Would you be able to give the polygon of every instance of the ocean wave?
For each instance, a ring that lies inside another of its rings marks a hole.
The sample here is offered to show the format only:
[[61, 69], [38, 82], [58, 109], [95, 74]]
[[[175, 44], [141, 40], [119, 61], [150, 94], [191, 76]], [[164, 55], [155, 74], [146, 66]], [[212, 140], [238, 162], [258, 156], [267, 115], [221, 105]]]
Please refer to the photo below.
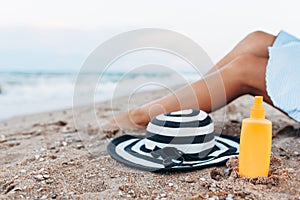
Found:
[[[59, 109], [72, 107], [74, 90], [77, 77], [77, 73], [72, 72], [7, 72], [0, 74], [0, 105], [2, 105], [2, 111], [0, 114], [0, 119], [4, 119], [15, 116]], [[178, 75], [159, 73], [129, 73], [115, 71], [117, 72], [105, 72], [99, 79], [95, 93], [95, 99], [97, 102], [107, 100], [120, 95], [126, 95], [138, 90], [137, 92], [159, 88], [156, 83], [169, 86], [178, 84]], [[186, 73], [181, 75], [187, 83], [200, 78], [194, 73]], [[149, 84], [143, 88], [136, 88], [143, 83], [153, 83]], [[99, 76], [95, 73], [87, 73], [86, 76]], [[116, 89], [124, 91], [122, 92], [118, 92], [118, 95], [114, 94]], [[83, 95], [86, 91], [82, 91]]]

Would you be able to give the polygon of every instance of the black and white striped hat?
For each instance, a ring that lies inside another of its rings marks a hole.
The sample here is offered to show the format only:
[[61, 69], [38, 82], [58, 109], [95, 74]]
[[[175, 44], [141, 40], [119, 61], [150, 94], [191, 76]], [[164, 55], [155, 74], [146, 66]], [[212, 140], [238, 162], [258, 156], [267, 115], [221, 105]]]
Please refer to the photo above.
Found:
[[148, 124], [146, 131], [146, 136], [140, 136], [124, 135], [114, 139], [108, 145], [107, 150], [111, 157], [122, 163], [135, 168], [150, 171], [182, 171], [202, 168], [214, 165], [224, 164], [230, 157], [238, 155], [239, 143], [239, 138], [225, 135], [216, 136], [214, 132], [214, 125], [210, 117], [206, 112], [198, 110], [183, 110], [159, 115]]

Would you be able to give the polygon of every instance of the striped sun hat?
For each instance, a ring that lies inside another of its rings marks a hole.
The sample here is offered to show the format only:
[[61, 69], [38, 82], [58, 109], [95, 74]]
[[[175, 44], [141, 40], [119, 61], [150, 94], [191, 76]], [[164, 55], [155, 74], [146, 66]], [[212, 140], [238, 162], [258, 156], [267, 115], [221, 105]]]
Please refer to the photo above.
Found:
[[210, 117], [206, 112], [199, 110], [193, 110], [185, 110], [163, 114], [156, 117], [148, 124], [145, 136], [140, 136], [124, 135], [114, 139], [108, 145], [107, 150], [111, 157], [128, 166], [148, 171], [181, 171], [204, 168], [210, 166], [223, 164], [231, 157], [238, 155], [239, 143], [239, 138], [225, 135], [216, 136], [214, 130], [214, 125]]

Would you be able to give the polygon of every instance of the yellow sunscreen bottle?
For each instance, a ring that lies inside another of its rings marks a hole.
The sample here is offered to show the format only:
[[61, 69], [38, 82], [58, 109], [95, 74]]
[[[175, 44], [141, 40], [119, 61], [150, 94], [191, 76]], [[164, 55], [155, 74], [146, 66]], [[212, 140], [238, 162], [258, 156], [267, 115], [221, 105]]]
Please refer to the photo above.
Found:
[[250, 118], [244, 119], [242, 123], [240, 142], [239, 159], [239, 173], [243, 176], [252, 178], [260, 176], [268, 177], [270, 163], [270, 159], [272, 140], [272, 124], [270, 120], [265, 119], [265, 110], [263, 106], [263, 96], [255, 96], [254, 104], [251, 110]]

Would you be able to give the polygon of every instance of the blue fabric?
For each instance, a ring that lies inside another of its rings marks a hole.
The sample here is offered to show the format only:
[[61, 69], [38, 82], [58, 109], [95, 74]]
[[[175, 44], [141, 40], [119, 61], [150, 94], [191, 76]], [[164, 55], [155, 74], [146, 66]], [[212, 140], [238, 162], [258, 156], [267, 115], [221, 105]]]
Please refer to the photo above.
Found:
[[290, 117], [299, 122], [300, 122], [300, 39], [293, 36], [284, 31], [280, 31], [276, 38], [272, 47], [269, 47], [269, 60], [267, 65], [266, 74], [266, 82], [267, 92], [271, 99], [274, 105], [282, 110], [287, 113]]

